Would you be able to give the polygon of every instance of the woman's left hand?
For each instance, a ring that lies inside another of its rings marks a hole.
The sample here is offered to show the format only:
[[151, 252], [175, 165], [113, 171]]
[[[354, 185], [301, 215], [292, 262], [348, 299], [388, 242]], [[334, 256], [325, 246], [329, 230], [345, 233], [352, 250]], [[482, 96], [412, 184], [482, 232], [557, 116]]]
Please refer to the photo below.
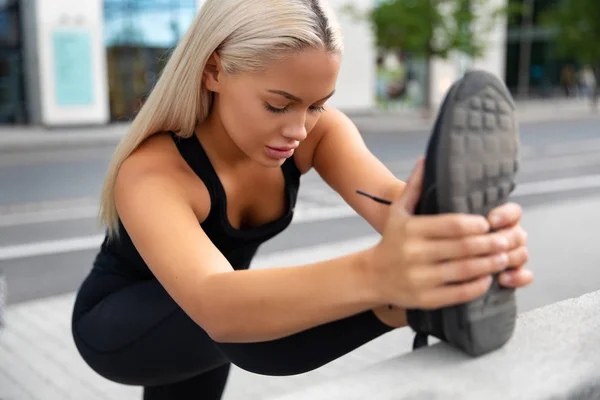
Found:
[[499, 279], [500, 284], [506, 287], [515, 288], [521, 288], [527, 286], [533, 282], [533, 274], [530, 270], [523, 268], [529, 258], [528, 251], [526, 247], [527, 241], [527, 234], [522, 228], [520, 224], [522, 213], [522, 209], [517, 203], [507, 203], [494, 209], [489, 213], [488, 218], [492, 231], [504, 231], [509, 241], [509, 245], [507, 252], [509, 259], [509, 268], [500, 274]]

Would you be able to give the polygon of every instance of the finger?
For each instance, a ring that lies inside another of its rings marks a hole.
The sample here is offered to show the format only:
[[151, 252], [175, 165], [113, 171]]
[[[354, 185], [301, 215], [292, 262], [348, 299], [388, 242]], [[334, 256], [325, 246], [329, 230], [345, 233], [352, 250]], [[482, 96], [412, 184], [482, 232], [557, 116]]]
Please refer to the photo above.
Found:
[[513, 250], [525, 246], [527, 239], [527, 235], [521, 227], [516, 227], [488, 234], [465, 236], [459, 239], [453, 239], [431, 240], [423, 241], [419, 246], [419, 250], [422, 255], [418, 261], [426, 263], [432, 263], [489, 255]]
[[407, 181], [407, 183], [399, 198], [392, 202], [398, 206], [408, 213], [413, 214], [417, 203], [421, 195], [424, 170], [424, 160], [421, 156], [417, 161], [416, 165]]
[[499, 275], [499, 283], [503, 286], [511, 288], [521, 288], [530, 285], [533, 281], [534, 277], [532, 271], [522, 268], [518, 268], [505, 271]]
[[488, 219], [492, 229], [497, 229], [513, 225], [517, 223], [521, 219], [522, 215], [522, 210], [521, 206], [515, 203], [507, 203], [493, 209], [488, 215]]
[[506, 252], [492, 255], [445, 262], [422, 270], [427, 274], [425, 283], [429, 286], [436, 286], [464, 282], [500, 272], [510, 266], [509, 261], [509, 256]]
[[496, 233], [492, 234], [487, 234], [468, 236], [458, 239], [429, 240], [425, 240], [418, 242], [418, 258], [414, 261], [430, 264], [491, 255], [510, 250], [509, 242], [505, 234]]
[[502, 229], [497, 231], [492, 235], [501, 235], [505, 237], [508, 242], [508, 249], [515, 249], [526, 245], [528, 241], [528, 235], [519, 224], [514, 226], [509, 228]]
[[508, 266], [512, 267], [517, 266], [521, 267], [525, 265], [529, 260], [529, 253], [526, 247], [522, 246], [512, 250], [507, 253], [508, 257]]
[[472, 235], [479, 235], [489, 232], [490, 226], [486, 219], [482, 216], [469, 214], [456, 214], [423, 215], [414, 216], [407, 224], [407, 233], [414, 236], [419, 237], [434, 239], [455, 238]]
[[487, 292], [492, 282], [491, 276], [485, 276], [469, 282], [458, 284], [441, 286], [425, 292], [419, 300], [419, 306], [425, 309], [436, 309], [441, 307], [462, 304], [469, 302], [481, 296]]

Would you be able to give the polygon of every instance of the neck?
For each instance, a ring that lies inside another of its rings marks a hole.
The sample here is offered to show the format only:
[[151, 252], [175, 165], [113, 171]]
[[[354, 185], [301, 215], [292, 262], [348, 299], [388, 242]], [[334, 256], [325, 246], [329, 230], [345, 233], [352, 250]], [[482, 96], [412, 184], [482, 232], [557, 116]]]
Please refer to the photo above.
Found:
[[234, 169], [246, 167], [252, 164], [252, 160], [241, 150], [230, 137], [222, 123], [220, 116], [213, 105], [213, 108], [206, 119], [197, 126], [195, 132], [203, 147], [214, 163], [227, 168], [227, 169], [234, 168]]

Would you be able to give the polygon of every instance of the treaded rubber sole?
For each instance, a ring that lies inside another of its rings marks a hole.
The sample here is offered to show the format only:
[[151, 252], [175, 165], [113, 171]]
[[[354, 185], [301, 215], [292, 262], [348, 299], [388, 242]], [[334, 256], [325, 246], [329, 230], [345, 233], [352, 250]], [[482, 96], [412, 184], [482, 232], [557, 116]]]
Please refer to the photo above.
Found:
[[[441, 121], [441, 131], [436, 169], [438, 186], [437, 191], [438, 205], [441, 213], [466, 213], [487, 216], [492, 209], [507, 202], [509, 196], [515, 187], [515, 176], [519, 169], [519, 135], [514, 103], [510, 94], [502, 82], [492, 74], [482, 71], [473, 71], [466, 74], [460, 82], [449, 94], [450, 98]], [[502, 347], [510, 338], [514, 330], [517, 312], [514, 289], [501, 287], [495, 274], [492, 285], [485, 295], [467, 304], [443, 309], [443, 327], [447, 340], [456, 344], [469, 354], [477, 356]]]

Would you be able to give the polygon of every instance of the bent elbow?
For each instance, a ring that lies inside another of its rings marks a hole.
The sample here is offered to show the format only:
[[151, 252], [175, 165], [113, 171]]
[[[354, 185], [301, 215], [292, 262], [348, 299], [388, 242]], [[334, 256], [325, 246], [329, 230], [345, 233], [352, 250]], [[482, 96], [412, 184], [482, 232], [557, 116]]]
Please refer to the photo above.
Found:
[[209, 316], [205, 315], [201, 318], [196, 319], [197, 322], [211, 339], [213, 341], [217, 343], [235, 343], [248, 341], [236, 329], [229, 318], [223, 313], [219, 313], [218, 315]]
[[203, 326], [203, 328], [207, 334], [211, 339], [213, 341], [217, 343], [225, 343], [231, 340], [231, 335], [225, 325], [221, 323], [214, 323], [214, 322]]
[[217, 309], [216, 304], [208, 302], [208, 303], [201, 302], [205, 306], [197, 306], [189, 316], [214, 342], [225, 342], [229, 340], [231, 336], [230, 332], [231, 330], [227, 323], [227, 319], [220, 310]]

